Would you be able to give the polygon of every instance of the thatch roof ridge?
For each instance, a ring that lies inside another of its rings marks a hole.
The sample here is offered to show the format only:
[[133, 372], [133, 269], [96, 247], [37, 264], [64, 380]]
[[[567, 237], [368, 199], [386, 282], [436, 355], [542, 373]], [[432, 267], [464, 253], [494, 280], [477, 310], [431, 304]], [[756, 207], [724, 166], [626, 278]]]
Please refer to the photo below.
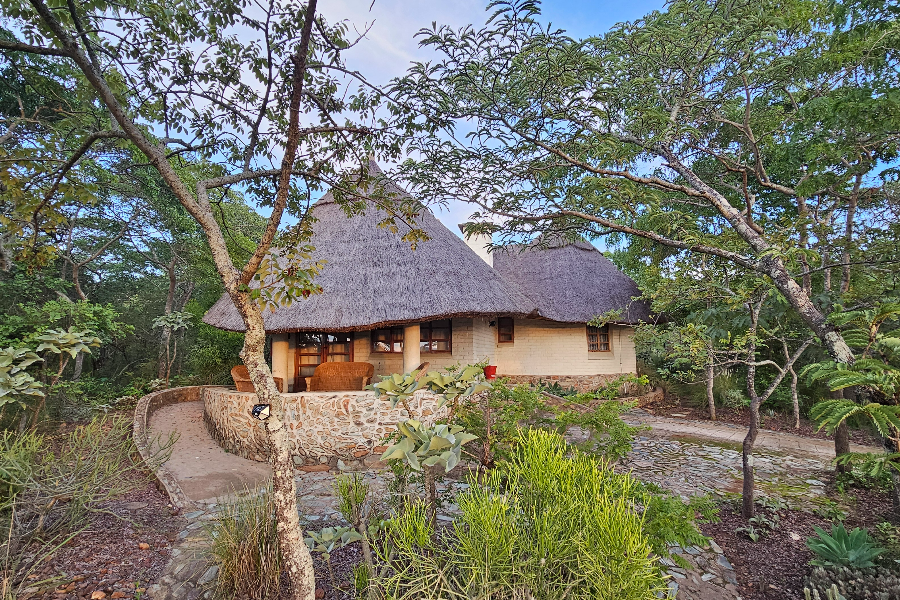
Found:
[[[323, 293], [264, 313], [265, 329], [271, 333], [295, 331], [349, 331], [437, 319], [502, 314], [521, 316], [536, 316], [533, 303], [515, 284], [504, 279], [424, 207], [415, 219], [415, 226], [423, 229], [431, 239], [419, 243], [415, 251], [397, 235], [376, 225], [388, 215], [369, 201], [366, 212], [348, 217], [329, 190], [311, 209], [316, 220], [313, 224], [313, 259], [327, 261], [316, 281], [323, 289]], [[226, 294], [203, 317], [205, 323], [227, 330], [244, 331], [243, 322]], [[390, 192], [407, 195], [399, 186], [390, 185]], [[370, 161], [370, 170], [381, 173], [375, 161]]]
[[584, 323], [611, 310], [625, 310], [616, 322], [631, 324], [651, 320], [650, 307], [644, 300], [632, 300], [642, 295], [635, 282], [621, 271], [595, 247], [585, 241], [540, 240], [528, 245], [512, 245], [496, 249], [493, 256], [494, 269], [524, 292], [532, 301], [543, 318], [561, 322]]

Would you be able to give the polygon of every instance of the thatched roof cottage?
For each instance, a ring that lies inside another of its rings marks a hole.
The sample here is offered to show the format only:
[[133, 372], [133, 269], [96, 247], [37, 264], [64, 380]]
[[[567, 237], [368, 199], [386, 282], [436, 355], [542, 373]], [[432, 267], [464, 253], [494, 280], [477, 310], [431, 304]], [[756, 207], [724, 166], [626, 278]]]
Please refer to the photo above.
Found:
[[[287, 382], [287, 391], [301, 392], [318, 364], [329, 362], [366, 362], [372, 364], [376, 375], [409, 370], [426, 360], [435, 368], [490, 360], [499, 374], [518, 381], [555, 380], [581, 388], [594, 387], [606, 378], [636, 371], [632, 325], [650, 319], [648, 304], [633, 299], [641, 294], [636, 285], [593, 246], [583, 243], [506, 248], [491, 254], [488, 237], [472, 236], [466, 242], [450, 231], [426, 208], [416, 222], [431, 238], [413, 249], [397, 235], [376, 225], [386, 216], [375, 207], [349, 218], [329, 193], [314, 205], [313, 243], [315, 259], [327, 261], [317, 280], [324, 292], [264, 314], [266, 329], [272, 336], [273, 373]], [[243, 322], [225, 295], [204, 316], [205, 323], [227, 330], [242, 331]], [[617, 321], [599, 329], [587, 325], [588, 320], [612, 310], [623, 310]]]

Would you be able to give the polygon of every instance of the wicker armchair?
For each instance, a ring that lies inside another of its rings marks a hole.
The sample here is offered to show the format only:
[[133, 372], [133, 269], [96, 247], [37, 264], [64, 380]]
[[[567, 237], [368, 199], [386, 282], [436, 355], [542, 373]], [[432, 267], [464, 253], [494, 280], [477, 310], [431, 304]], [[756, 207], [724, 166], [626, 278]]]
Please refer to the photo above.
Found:
[[374, 365], [363, 362], [327, 362], [317, 366], [312, 376], [306, 378], [306, 391], [362, 391], [370, 383], [374, 373]]
[[[231, 369], [231, 375], [236, 385], [237, 391], [244, 392], [253, 392], [255, 391], [252, 384], [247, 367], [244, 365], [237, 365]], [[284, 392], [283, 379], [280, 377], [274, 377], [275, 382], [279, 392]]]

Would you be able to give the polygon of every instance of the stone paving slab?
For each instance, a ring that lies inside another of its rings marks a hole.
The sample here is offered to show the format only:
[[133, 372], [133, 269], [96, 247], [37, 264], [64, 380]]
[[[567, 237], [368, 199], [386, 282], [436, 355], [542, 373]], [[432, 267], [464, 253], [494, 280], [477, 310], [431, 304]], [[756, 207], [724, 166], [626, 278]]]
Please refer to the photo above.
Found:
[[271, 467], [266, 463], [245, 459], [225, 451], [209, 435], [203, 420], [203, 401], [193, 401], [164, 406], [153, 413], [150, 419], [150, 428], [154, 435], [159, 435], [164, 439], [171, 433], [177, 433], [178, 437], [170, 458], [164, 465], [178, 480], [186, 496], [194, 502], [207, 503], [236, 492], [261, 487], [271, 476]]

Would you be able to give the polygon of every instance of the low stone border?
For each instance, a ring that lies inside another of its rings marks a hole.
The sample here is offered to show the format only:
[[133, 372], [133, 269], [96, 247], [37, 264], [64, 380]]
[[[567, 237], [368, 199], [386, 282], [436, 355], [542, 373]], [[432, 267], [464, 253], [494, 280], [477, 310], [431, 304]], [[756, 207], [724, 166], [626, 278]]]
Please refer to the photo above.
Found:
[[[138, 450], [143, 460], [148, 462], [152, 452], [149, 445], [154, 441], [150, 438], [149, 427], [150, 416], [158, 409], [168, 405], [184, 402], [200, 401], [203, 386], [190, 386], [166, 389], [146, 395], [137, 402], [134, 415], [133, 436]], [[159, 488], [167, 493], [174, 507], [180, 512], [196, 510], [197, 506], [189, 499], [182, 489], [175, 476], [164, 466], [159, 466], [154, 473]]]

